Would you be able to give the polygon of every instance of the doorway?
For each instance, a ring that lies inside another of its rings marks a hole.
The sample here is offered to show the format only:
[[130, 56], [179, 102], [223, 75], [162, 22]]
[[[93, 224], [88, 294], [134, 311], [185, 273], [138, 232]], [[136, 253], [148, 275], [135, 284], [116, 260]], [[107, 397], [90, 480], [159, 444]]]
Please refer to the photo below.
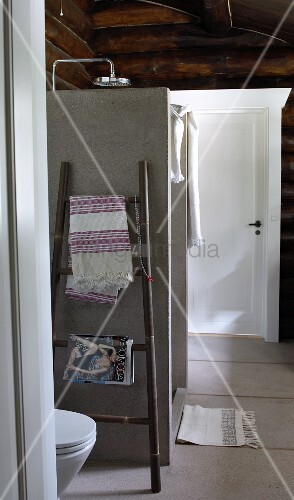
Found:
[[265, 209], [264, 205], [265, 127], [265, 116], [263, 111], [240, 110], [219, 112], [193, 113], [199, 129], [199, 191], [201, 203], [201, 223], [204, 242], [202, 246], [189, 249], [187, 261], [188, 301], [188, 331], [194, 333], [259, 335], [263, 328], [263, 308], [264, 298], [262, 293], [264, 277], [264, 225]]
[[[242, 229], [251, 231], [249, 241], [256, 249], [251, 265], [251, 285], [249, 280], [246, 284], [247, 292], [243, 294], [243, 303], [246, 296], [247, 310], [252, 308], [252, 302], [257, 295], [262, 297], [263, 306], [257, 304], [255, 313], [251, 313], [251, 319], [247, 318], [255, 331], [267, 341], [278, 342], [279, 338], [279, 278], [280, 244], [281, 171], [281, 110], [287, 99], [290, 89], [235, 89], [231, 90], [189, 91], [177, 91], [171, 92], [171, 103], [181, 105], [190, 105], [199, 116], [214, 112], [225, 114], [230, 110], [233, 117], [237, 113], [251, 114], [264, 117], [263, 139], [264, 149], [264, 175], [263, 179], [264, 203], [262, 235], [255, 235], [253, 230], [260, 230], [248, 226], [249, 223], [255, 223], [257, 219], [257, 204], [255, 213], [246, 213], [246, 223]], [[263, 278], [254, 291], [251, 290], [251, 297], [245, 295], [253, 284], [253, 275], [256, 271], [257, 256], [262, 254]], [[235, 266], [239, 262], [235, 276], [243, 276], [243, 283], [249, 277], [244, 275], [248, 270], [248, 263], [243, 265], [242, 255], [235, 255]], [[234, 318], [245, 318], [244, 313], [239, 313], [238, 308]], [[233, 296], [235, 306], [238, 298], [240, 303], [242, 290], [239, 289], [239, 297]], [[198, 293], [197, 307], [200, 308], [202, 296]], [[230, 313], [227, 317], [230, 321], [235, 313]], [[228, 281], [227, 291], [230, 287], [230, 280], [234, 281], [231, 277]], [[244, 333], [239, 329], [232, 332]], [[215, 319], [216, 313], [209, 313]], [[234, 242], [234, 233], [230, 239]], [[235, 311], [232, 306], [228, 311]], [[243, 270], [239, 271], [240, 263]], [[257, 236], [262, 236], [258, 241]], [[191, 298], [188, 302], [194, 302]], [[257, 202], [254, 195], [255, 205]], [[251, 182], [248, 178], [246, 182]], [[223, 271], [224, 276], [227, 271]], [[219, 329], [219, 333], [224, 332]]]

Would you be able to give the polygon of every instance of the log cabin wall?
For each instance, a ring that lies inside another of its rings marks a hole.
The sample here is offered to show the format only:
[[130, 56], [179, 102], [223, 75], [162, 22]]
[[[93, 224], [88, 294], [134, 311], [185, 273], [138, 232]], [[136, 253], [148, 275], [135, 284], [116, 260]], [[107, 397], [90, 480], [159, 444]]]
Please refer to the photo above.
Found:
[[[93, 4], [90, 0], [63, 0], [62, 5], [62, 16], [61, 13], [61, 2], [54, 0], [46, 0], [45, 5], [45, 20], [46, 54], [47, 88], [51, 91], [52, 83], [52, 67], [55, 60], [59, 59], [82, 58], [91, 58], [95, 57], [94, 53], [88, 44], [94, 30], [93, 22], [91, 18], [87, 13], [91, 8]], [[70, 64], [67, 65], [63, 64], [58, 67], [57, 89], [91, 88], [92, 84], [91, 79], [86, 70], [81, 64], [74, 65]]]
[[282, 339], [293, 338], [294, 306], [294, 91], [292, 91], [283, 112], [282, 121], [282, 200], [281, 223], [281, 259], [280, 300], [280, 335]]
[[[293, 44], [294, 40], [294, 11], [287, 0], [268, 0], [266, 8], [263, 0], [213, 0], [180, 0], [144, 1], [128, 0], [124, 1], [102, 0], [63, 0], [64, 16], [60, 17], [60, 3], [55, 0], [46, 0], [47, 69], [49, 77], [55, 58], [108, 57], [114, 61], [117, 76], [124, 76], [132, 79], [132, 87], [167, 87], [172, 90], [199, 89], [292, 87], [294, 72]], [[294, 97], [292, 93], [283, 113], [281, 260], [281, 293], [280, 330], [281, 338], [294, 338], [292, 323], [294, 316], [294, 259], [292, 255], [294, 248], [294, 180], [293, 170], [294, 140]], [[107, 75], [110, 67], [93, 63], [86, 66], [60, 65], [58, 69], [57, 89], [72, 88], [92, 88], [91, 79], [96, 76]]]

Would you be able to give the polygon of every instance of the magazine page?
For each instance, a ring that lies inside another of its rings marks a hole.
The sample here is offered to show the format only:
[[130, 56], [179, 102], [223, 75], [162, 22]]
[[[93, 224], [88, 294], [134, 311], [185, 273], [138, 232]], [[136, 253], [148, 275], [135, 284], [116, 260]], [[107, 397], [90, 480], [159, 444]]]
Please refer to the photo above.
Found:
[[129, 385], [134, 382], [133, 357], [132, 346], [133, 340], [120, 336], [110, 336], [72, 335], [68, 336], [68, 345], [66, 357], [66, 367], [64, 373], [63, 379], [69, 382], [106, 384]]

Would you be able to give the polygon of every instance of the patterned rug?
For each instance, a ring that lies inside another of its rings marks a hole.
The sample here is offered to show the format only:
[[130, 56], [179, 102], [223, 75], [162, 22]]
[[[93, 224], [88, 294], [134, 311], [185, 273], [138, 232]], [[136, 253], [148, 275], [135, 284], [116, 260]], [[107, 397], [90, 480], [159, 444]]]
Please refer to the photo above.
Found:
[[192, 443], [200, 445], [223, 446], [249, 446], [255, 448], [259, 448], [259, 438], [257, 432], [255, 421], [255, 412], [232, 409], [214, 408], [204, 408], [200, 406], [195, 406], [185, 405], [182, 419], [177, 439], [177, 443]]

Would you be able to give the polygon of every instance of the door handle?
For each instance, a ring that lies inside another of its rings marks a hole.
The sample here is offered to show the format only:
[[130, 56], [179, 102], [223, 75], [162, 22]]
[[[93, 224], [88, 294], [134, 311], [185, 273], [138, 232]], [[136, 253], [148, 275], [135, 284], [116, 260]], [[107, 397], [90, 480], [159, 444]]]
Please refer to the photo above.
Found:
[[249, 226], [254, 226], [258, 228], [262, 225], [260, 221], [258, 220], [257, 219], [255, 223], [249, 223]]

